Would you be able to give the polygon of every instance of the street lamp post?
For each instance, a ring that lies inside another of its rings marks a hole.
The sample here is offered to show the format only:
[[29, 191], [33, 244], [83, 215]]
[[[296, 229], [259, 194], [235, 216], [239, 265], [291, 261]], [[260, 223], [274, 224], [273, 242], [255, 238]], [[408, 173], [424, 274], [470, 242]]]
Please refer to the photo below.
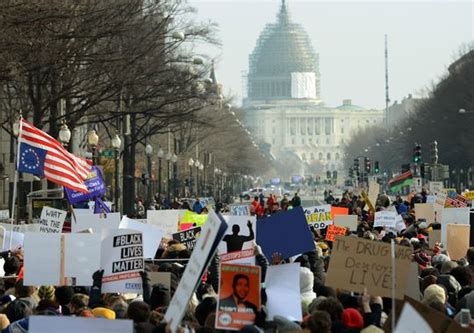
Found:
[[115, 165], [114, 180], [115, 184], [114, 191], [114, 196], [115, 206], [116, 212], [120, 212], [121, 205], [120, 204], [120, 188], [119, 181], [120, 183], [119, 174], [119, 167], [120, 155], [121, 139], [119, 135], [115, 134], [111, 141], [111, 144], [114, 149], [115, 153]]
[[190, 158], [188, 162], [188, 164], [190, 168], [190, 175], [189, 182], [190, 196], [192, 196], [193, 192], [193, 170], [194, 162], [193, 158]]
[[170, 201], [171, 195], [171, 181], [170, 183], [171, 175], [171, 161], [172, 157], [171, 153], [168, 152], [165, 157], [167, 161], [167, 200], [169, 205], [172, 202]]
[[151, 158], [153, 151], [153, 147], [149, 144], [147, 144], [145, 148], [145, 153], [147, 157], [147, 173], [148, 177], [147, 192], [147, 199], [148, 203], [151, 203], [152, 199], [152, 181], [151, 162]]
[[92, 129], [88, 132], [87, 137], [87, 142], [91, 150], [92, 154], [92, 161], [93, 165], [96, 165], [96, 150], [98, 145], [99, 137], [96, 132], [95, 129]]
[[178, 196], [177, 191], [178, 193], [177, 178], [177, 172], [178, 172], [177, 168], [177, 164], [178, 158], [176, 154], [173, 154], [171, 160], [173, 164], [173, 196], [176, 197]]
[[200, 161], [198, 160], [196, 160], [194, 164], [194, 165], [196, 168], [196, 194], [198, 197], [200, 192], [199, 179], [199, 171]]
[[[162, 148], [159, 148], [157, 155], [158, 157], [158, 196], [160, 201], [161, 201], [162, 183], [162, 160], [164, 156], [164, 152]], [[161, 205], [161, 202], [160, 203]]]
[[203, 185], [203, 181], [205, 176], [203, 172], [204, 168], [204, 166], [201, 162], [198, 168], [201, 173], [201, 174], [200, 182], [201, 180], [200, 188], [202, 192], [204, 187]]

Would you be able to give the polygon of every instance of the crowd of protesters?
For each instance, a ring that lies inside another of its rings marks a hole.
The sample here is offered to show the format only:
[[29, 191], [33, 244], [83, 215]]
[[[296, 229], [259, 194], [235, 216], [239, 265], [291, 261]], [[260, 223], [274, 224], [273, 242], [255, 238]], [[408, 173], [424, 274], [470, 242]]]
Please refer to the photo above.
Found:
[[[21, 250], [3, 253], [5, 276], [2, 280], [0, 299], [0, 328], [5, 332], [28, 332], [28, 317], [32, 315], [93, 317], [114, 320], [126, 318], [133, 320], [135, 333], [167, 332], [164, 314], [185, 270], [186, 261], [192, 253], [183, 245], [173, 240], [162, 240], [155, 256], [156, 261], [146, 263], [146, 271], [142, 273], [143, 295], [101, 294], [102, 270], [94, 273], [92, 287], [41, 286], [33, 287], [23, 285], [23, 258]], [[359, 196], [346, 192], [339, 198], [334, 198], [328, 192], [326, 200], [337, 206], [347, 207], [350, 214], [358, 215], [358, 229], [347, 234], [375, 241], [390, 242], [393, 238], [397, 244], [409, 247], [413, 250], [413, 260], [420, 267], [418, 276], [421, 303], [458, 321], [460, 309], [468, 309], [474, 317], [474, 292], [472, 288], [474, 269], [474, 247], [468, 250], [464, 259], [452, 261], [443, 245], [438, 243], [431, 249], [428, 244], [431, 231], [440, 227], [434, 224], [427, 225], [425, 221], [417, 220], [414, 214], [414, 204], [426, 201], [427, 192], [423, 192], [404, 199], [398, 197], [392, 201], [388, 195], [380, 194], [375, 205], [376, 212], [394, 206], [403, 217], [406, 227], [400, 232], [390, 231], [373, 226], [374, 212], [366, 210], [366, 202]], [[314, 237], [316, 250], [300, 255], [295, 261], [300, 263], [300, 285], [303, 320], [296, 323], [278, 315], [271, 320], [267, 317], [265, 287], [261, 289], [262, 307], [257, 311], [255, 325], [243, 327], [243, 332], [278, 332], [306, 330], [312, 333], [367, 332], [380, 332], [391, 310], [391, 300], [373, 295], [346, 292], [326, 286], [326, 273], [330, 260], [332, 244], [324, 240], [325, 230], [310, 229]], [[219, 285], [219, 257], [215, 255], [190, 302], [180, 328], [183, 332], [189, 329], [198, 332], [213, 332], [215, 320]], [[251, 203], [251, 213], [259, 217], [300, 206], [301, 200], [297, 194], [291, 200], [286, 197], [279, 199], [272, 196], [263, 201], [257, 196]], [[256, 262], [262, 269], [262, 287], [265, 281], [265, 273], [269, 265], [280, 265], [290, 262], [275, 255], [268, 261], [255, 243]], [[148, 271], [171, 272], [171, 285], [151, 284]], [[205, 213], [207, 209], [196, 200], [193, 207], [183, 205], [197, 213]], [[223, 205], [216, 210], [225, 211], [227, 206]]]

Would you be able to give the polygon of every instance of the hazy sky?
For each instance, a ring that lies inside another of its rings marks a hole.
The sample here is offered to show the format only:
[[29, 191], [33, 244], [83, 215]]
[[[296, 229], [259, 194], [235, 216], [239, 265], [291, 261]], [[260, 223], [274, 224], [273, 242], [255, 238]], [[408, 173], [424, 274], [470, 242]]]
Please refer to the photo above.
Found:
[[[389, 35], [389, 75], [390, 97], [392, 101], [399, 100], [411, 93], [417, 95], [443, 75], [463, 44], [472, 43], [474, 10], [471, 1], [356, 1], [286, 0], [293, 21], [302, 24], [312, 40], [313, 46], [320, 57], [322, 99], [329, 106], [341, 105], [343, 99], [350, 98], [354, 104], [372, 108], [383, 108], [385, 104], [384, 61], [384, 33]], [[236, 96], [236, 103], [240, 104], [242, 92], [242, 71], [248, 71], [248, 57], [255, 46], [256, 40], [266, 23], [275, 22], [281, 0], [214, 0], [188, 0], [190, 4], [198, 10], [197, 19], [204, 21], [212, 20], [219, 25], [219, 36], [222, 43], [222, 48], [207, 48], [201, 51], [219, 59], [216, 65], [218, 81], [223, 82], [225, 94]]]

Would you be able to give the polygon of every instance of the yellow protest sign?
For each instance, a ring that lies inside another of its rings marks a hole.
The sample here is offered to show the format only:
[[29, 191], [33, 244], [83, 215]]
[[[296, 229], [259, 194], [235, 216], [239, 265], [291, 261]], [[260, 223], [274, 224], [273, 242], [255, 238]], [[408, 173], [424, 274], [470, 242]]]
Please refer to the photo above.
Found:
[[470, 200], [473, 200], [474, 198], [474, 191], [470, 191], [466, 192], [462, 195], [466, 198]]
[[194, 212], [187, 210], [184, 213], [182, 218], [180, 222], [181, 225], [190, 225], [196, 227], [200, 227], [204, 225], [207, 220], [208, 216], [207, 214], [198, 214]]

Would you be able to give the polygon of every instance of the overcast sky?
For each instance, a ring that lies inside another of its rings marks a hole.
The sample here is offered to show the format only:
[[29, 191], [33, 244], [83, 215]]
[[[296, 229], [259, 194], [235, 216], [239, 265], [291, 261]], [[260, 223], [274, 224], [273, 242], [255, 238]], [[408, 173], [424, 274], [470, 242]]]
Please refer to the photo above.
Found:
[[[353, 103], [370, 108], [384, 108], [385, 102], [384, 63], [384, 33], [389, 35], [389, 75], [390, 97], [392, 101], [399, 100], [411, 93], [417, 96], [444, 74], [462, 46], [472, 42], [474, 11], [472, 1], [385, 1], [381, 0], [364, 2], [352, 1], [286, 0], [293, 21], [302, 24], [312, 40], [313, 46], [320, 57], [322, 99], [329, 106], [341, 105], [343, 99], [352, 99]], [[242, 89], [242, 71], [248, 71], [248, 57], [266, 23], [275, 22], [281, 0], [214, 0], [188, 0], [190, 4], [198, 10], [197, 19], [204, 21], [212, 20], [219, 25], [219, 37], [222, 43], [222, 48], [206, 48], [204, 52], [218, 59], [216, 66], [218, 80], [223, 84], [226, 95], [235, 95], [237, 104], [241, 103]]]

